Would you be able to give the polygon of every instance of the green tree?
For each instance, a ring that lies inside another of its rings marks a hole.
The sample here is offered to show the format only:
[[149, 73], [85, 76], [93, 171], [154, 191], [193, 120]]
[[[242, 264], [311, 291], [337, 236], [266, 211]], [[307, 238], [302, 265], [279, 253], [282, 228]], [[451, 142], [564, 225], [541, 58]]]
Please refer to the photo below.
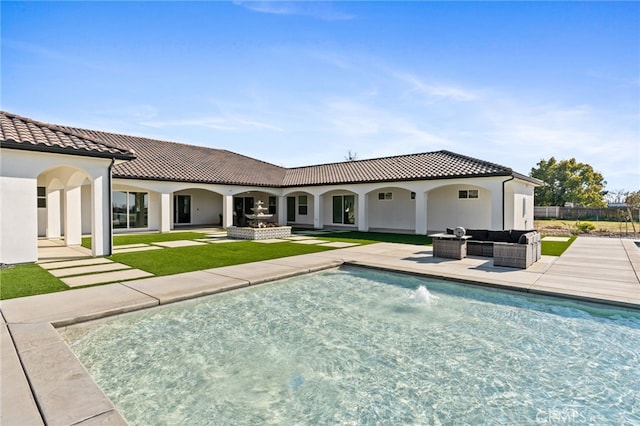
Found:
[[541, 160], [531, 171], [530, 176], [534, 177], [543, 181], [544, 185], [535, 189], [535, 200], [537, 205], [546, 206], [562, 206], [568, 202], [587, 207], [607, 207], [605, 196], [608, 192], [603, 189], [606, 183], [601, 173], [595, 171], [591, 165], [577, 162], [574, 158], [558, 161], [553, 157], [548, 160]]
[[626, 196], [625, 203], [628, 207], [633, 208], [640, 208], [640, 189], [639, 191], [631, 192]]

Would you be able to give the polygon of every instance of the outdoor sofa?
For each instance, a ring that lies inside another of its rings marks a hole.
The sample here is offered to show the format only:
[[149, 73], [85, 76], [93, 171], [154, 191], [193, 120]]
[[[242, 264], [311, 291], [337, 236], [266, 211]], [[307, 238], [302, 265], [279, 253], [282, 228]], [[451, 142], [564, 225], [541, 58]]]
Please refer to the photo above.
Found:
[[[493, 257], [495, 266], [503, 266], [526, 269], [541, 258], [541, 236], [536, 230], [516, 230], [494, 231], [482, 229], [467, 229], [466, 234], [469, 238], [466, 242], [466, 255], [473, 256]], [[453, 234], [453, 229], [448, 227], [447, 234]]]

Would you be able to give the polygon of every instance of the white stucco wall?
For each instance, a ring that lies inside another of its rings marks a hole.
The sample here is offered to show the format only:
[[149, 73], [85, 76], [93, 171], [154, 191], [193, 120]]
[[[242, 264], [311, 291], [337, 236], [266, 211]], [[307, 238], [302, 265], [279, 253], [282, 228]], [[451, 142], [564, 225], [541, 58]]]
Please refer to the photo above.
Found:
[[514, 180], [506, 183], [505, 188], [506, 197], [505, 198], [505, 228], [523, 230], [533, 229], [534, 223], [534, 187], [529, 183], [519, 180]]
[[[382, 188], [373, 191], [368, 194], [368, 222], [369, 228], [379, 228], [392, 230], [396, 229], [406, 231], [415, 229], [416, 205], [415, 199], [411, 200], [411, 191], [399, 188], [388, 187], [390, 188]], [[391, 193], [392, 199], [379, 200], [379, 193]]]
[[[455, 184], [441, 187], [432, 190], [428, 192], [427, 214], [427, 226], [430, 231], [442, 231], [446, 229], [461, 226], [472, 229], [492, 229], [492, 196], [491, 192], [480, 187], [469, 184]], [[478, 190], [478, 199], [458, 199], [459, 190], [468, 190], [471, 189]]]
[[[38, 217], [37, 206], [37, 182], [35, 177], [14, 177], [0, 176], [0, 263], [11, 264], [33, 262], [37, 260]], [[4, 170], [5, 161], [3, 157], [1, 166]]]
[[[287, 197], [295, 197], [295, 219], [293, 223], [303, 225], [309, 225], [309, 226], [314, 224], [314, 195], [304, 192], [294, 192], [288, 194]], [[307, 214], [303, 215], [299, 214], [299, 196], [307, 196]], [[284, 211], [286, 212], [286, 207]]]
[[[97, 179], [104, 189], [110, 160], [106, 159], [8, 149], [2, 148], [0, 156], [0, 169], [1, 173], [0, 196], [2, 200], [0, 211], [0, 263], [22, 263], [37, 261], [38, 216], [37, 199], [38, 180], [43, 181], [48, 185], [63, 188], [77, 188], [87, 179], [91, 182]], [[94, 212], [91, 222], [96, 222], [93, 226], [100, 235], [94, 235], [94, 254], [102, 254], [110, 249], [110, 233], [108, 220], [105, 216], [109, 208], [100, 204], [106, 191], [97, 191], [94, 198], [101, 207], [99, 211], [88, 209]], [[66, 209], [62, 212], [66, 215], [65, 228], [71, 223], [77, 225], [78, 234], [81, 234], [82, 222], [81, 213], [70, 217]], [[79, 213], [82, 206], [81, 203], [76, 206]], [[73, 199], [79, 201], [80, 196]]]

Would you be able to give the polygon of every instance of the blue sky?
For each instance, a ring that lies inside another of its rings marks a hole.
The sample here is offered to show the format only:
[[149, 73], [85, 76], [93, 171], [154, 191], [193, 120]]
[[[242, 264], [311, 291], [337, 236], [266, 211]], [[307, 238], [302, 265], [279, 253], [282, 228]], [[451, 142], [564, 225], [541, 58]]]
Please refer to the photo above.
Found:
[[256, 2], [1, 2], [2, 109], [43, 121], [226, 149], [286, 167], [342, 161], [350, 149], [361, 159], [445, 149], [505, 165], [526, 174], [543, 158], [576, 159], [590, 164], [604, 175], [608, 189], [640, 190], [640, 4], [636, 2]]

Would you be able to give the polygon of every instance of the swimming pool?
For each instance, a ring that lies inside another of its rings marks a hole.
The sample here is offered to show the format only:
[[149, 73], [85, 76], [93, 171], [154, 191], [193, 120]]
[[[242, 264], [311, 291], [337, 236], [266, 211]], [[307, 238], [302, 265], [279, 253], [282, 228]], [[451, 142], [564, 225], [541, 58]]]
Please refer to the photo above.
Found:
[[150, 310], [60, 330], [66, 341], [130, 424], [477, 424], [549, 423], [640, 424], [640, 315], [634, 312], [596, 307], [428, 279], [356, 268], [341, 268]]

